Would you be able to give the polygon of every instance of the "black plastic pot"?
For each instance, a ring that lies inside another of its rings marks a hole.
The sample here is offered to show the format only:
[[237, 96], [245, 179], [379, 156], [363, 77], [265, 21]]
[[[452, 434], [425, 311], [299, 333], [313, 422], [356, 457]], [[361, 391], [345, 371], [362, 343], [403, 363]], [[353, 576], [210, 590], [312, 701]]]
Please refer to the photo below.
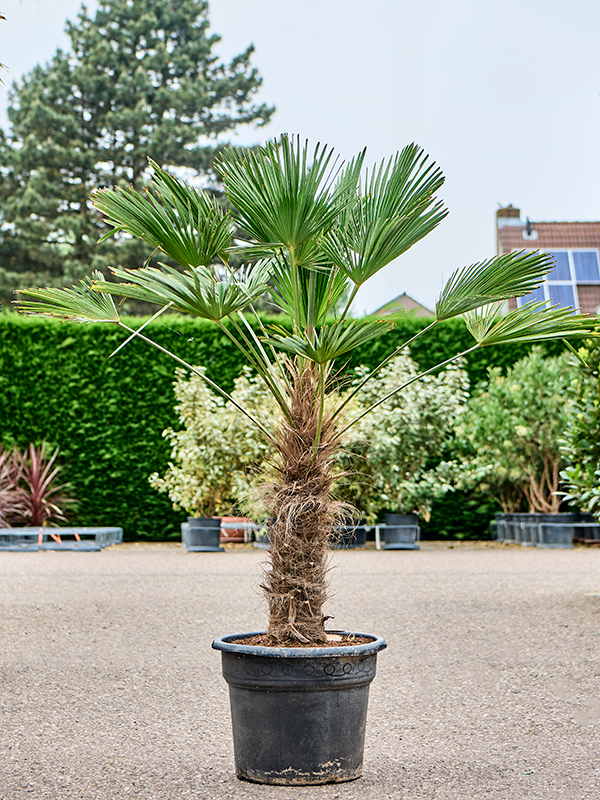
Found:
[[223, 552], [224, 548], [220, 547], [220, 536], [221, 518], [188, 517], [188, 528], [186, 545], [188, 552]]
[[[517, 513], [496, 514], [499, 541], [513, 541], [525, 546], [552, 547], [568, 547], [572, 545], [573, 529], [573, 523], [577, 521], [579, 514], [570, 512], [560, 513], [540, 513], [521, 512]], [[540, 524], [550, 525], [541, 529]]]
[[526, 512], [511, 514], [512, 518], [510, 524], [513, 534], [513, 539], [524, 546], [536, 546], [539, 541], [540, 532], [538, 524], [542, 521], [548, 521], [543, 518], [548, 515]]
[[417, 542], [420, 531], [418, 523], [418, 517], [415, 515], [399, 514], [387, 514], [385, 518], [385, 523], [387, 527], [384, 530], [384, 537], [385, 543], [383, 547], [384, 550], [396, 550], [419, 549]]
[[520, 524], [521, 517], [525, 517], [527, 515], [522, 512], [513, 512], [503, 515], [506, 525], [506, 541], [510, 541], [521, 542], [521, 522]]
[[262, 784], [291, 785], [313, 785], [348, 781], [361, 777], [369, 686], [375, 675], [377, 653], [388, 645], [383, 639], [375, 637], [367, 644], [322, 648], [277, 648], [242, 645], [235, 641], [256, 634], [248, 633], [227, 636], [214, 641], [212, 647], [222, 652], [223, 675], [229, 686], [236, 772], [238, 778]]
[[528, 515], [536, 518], [537, 526], [537, 536], [536, 543], [539, 548], [572, 548], [574, 532], [573, 523], [577, 521], [578, 516], [577, 512], [551, 514], [539, 513]]
[[509, 513], [496, 513], [495, 518], [497, 530], [497, 540], [500, 542], [512, 541], [514, 538], [511, 522], [511, 518], [513, 515]]
[[385, 524], [392, 526], [410, 526], [418, 525], [418, 516], [413, 514], [385, 514]]
[[577, 522], [582, 523], [594, 524], [594, 527], [581, 528], [575, 531], [578, 536], [584, 539], [595, 540], [600, 540], [600, 525], [594, 515], [588, 512], [578, 512], [577, 517]]
[[366, 530], [364, 526], [364, 520], [360, 520], [362, 522], [355, 526], [349, 525], [334, 530], [330, 545], [331, 549], [353, 549], [366, 547]]

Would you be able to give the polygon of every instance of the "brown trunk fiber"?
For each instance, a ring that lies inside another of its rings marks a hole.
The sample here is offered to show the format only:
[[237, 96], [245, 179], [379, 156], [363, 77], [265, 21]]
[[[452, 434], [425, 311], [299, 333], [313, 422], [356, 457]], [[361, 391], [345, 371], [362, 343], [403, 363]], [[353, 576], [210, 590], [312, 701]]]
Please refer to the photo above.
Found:
[[337, 516], [341, 513], [344, 506], [331, 498], [331, 487], [336, 477], [332, 465], [332, 457], [339, 442], [332, 420], [326, 415], [322, 424], [320, 446], [315, 454], [315, 444], [318, 428], [319, 407], [316, 375], [310, 365], [301, 372], [294, 370], [291, 397], [291, 422], [286, 421], [276, 433], [278, 448], [277, 475], [275, 481], [267, 487], [267, 501], [274, 519], [269, 531], [271, 546], [269, 563], [263, 588], [269, 605], [269, 621], [268, 634], [277, 642], [295, 640], [304, 643], [325, 641], [323, 605], [327, 598], [327, 547], [329, 534]]

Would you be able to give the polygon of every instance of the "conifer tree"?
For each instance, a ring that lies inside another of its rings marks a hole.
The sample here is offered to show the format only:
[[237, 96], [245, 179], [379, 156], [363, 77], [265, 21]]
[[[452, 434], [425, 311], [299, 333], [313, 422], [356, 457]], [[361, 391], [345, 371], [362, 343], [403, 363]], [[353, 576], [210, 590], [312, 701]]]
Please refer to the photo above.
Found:
[[9, 113], [10, 131], [0, 137], [0, 206], [3, 218], [0, 246], [0, 283], [4, 303], [11, 300], [11, 290], [25, 282], [59, 286], [71, 283], [94, 267], [105, 268], [107, 262], [130, 267], [141, 266], [147, 254], [135, 239], [123, 239], [97, 246], [95, 241], [107, 230], [88, 199], [93, 188], [127, 184], [142, 188], [148, 157], [162, 165], [186, 169], [188, 175], [203, 176], [210, 184], [213, 160], [228, 133], [244, 124], [263, 125], [270, 119], [274, 109], [252, 102], [262, 80], [251, 63], [252, 46], [225, 64], [212, 52], [220, 37], [210, 33], [207, 0], [102, 0], [93, 18], [83, 6], [75, 23], [66, 23], [73, 52], [58, 51], [46, 66], [37, 66], [11, 88]]
[[[0, 20], [1, 20], [5, 21], [6, 19], [2, 13], [0, 13]], [[4, 64], [0, 64], [0, 69], [4, 69], [5, 67], [5, 65]], [[4, 82], [0, 80], [0, 84]]]

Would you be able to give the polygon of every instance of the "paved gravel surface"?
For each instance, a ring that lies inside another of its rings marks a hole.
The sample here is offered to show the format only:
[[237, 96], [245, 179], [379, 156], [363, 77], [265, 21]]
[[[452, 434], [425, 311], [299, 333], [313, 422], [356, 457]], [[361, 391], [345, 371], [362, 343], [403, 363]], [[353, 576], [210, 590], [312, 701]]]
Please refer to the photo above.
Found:
[[390, 645], [379, 657], [378, 674], [372, 686], [363, 779], [347, 784], [303, 788], [271, 787], [243, 783], [234, 778], [227, 691], [211, 640], [219, 634], [255, 630], [263, 626], [263, 606], [257, 590], [263, 553], [242, 547], [222, 554], [187, 554], [174, 545], [123, 545], [98, 553], [0, 553], [0, 800], [48, 798], [95, 800], [131, 798], [170, 800], [189, 798], [370, 799], [499, 800], [597, 800], [600, 795], [600, 551], [596, 549], [550, 550], [480, 545], [451, 547], [425, 543], [420, 552], [335, 552], [332, 576], [334, 626], [382, 634]]

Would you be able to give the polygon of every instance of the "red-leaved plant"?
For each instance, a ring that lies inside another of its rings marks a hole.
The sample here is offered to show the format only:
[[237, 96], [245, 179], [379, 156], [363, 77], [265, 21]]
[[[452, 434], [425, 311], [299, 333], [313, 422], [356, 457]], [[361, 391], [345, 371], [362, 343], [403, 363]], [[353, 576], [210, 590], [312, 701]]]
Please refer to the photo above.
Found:
[[25, 452], [18, 449], [0, 451], [0, 525], [4, 527], [17, 526], [41, 526], [67, 520], [64, 509], [75, 501], [64, 492], [69, 488], [69, 484], [57, 484], [57, 479], [62, 467], [55, 463], [59, 452], [59, 447], [48, 457], [46, 442], [37, 447], [31, 443]]
[[22, 501], [22, 490], [18, 488], [19, 480], [19, 468], [14, 451], [0, 448], [0, 527], [10, 527], [11, 521], [25, 510]]

